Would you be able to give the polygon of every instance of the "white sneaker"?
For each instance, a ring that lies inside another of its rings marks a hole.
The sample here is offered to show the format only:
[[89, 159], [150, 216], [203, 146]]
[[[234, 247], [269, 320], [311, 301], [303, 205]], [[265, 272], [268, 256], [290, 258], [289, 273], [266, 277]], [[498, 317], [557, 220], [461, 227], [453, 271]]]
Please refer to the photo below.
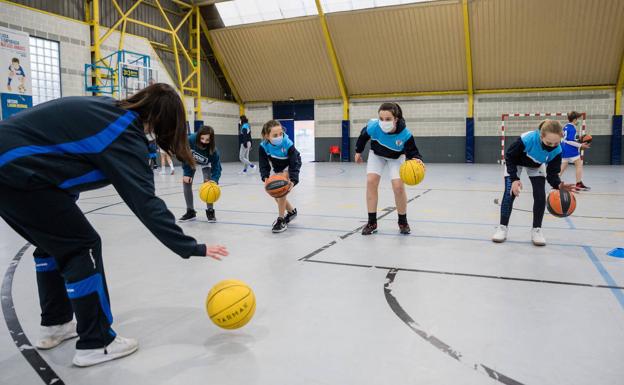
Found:
[[544, 246], [546, 245], [546, 241], [541, 230], [541, 228], [533, 228], [532, 231], [531, 235], [533, 244], [537, 246]]
[[240, 175], [247, 175], [247, 170], [242, 170], [237, 174]]
[[36, 342], [35, 346], [39, 349], [45, 350], [46, 349], [50, 349], [55, 347], [62, 343], [63, 341], [77, 337], [78, 335], [76, 331], [76, 322], [72, 321], [64, 324], [51, 326], [41, 326], [39, 338]]
[[504, 242], [507, 238], [508, 231], [508, 227], [503, 225], [500, 225], [496, 227], [496, 231], [492, 238], [492, 241], [496, 243], [500, 243]]
[[158, 173], [161, 175], [165, 175], [166, 173], [165, 169], [163, 168], [160, 169], [162, 170]]
[[86, 367], [120, 358], [134, 353], [138, 348], [138, 341], [134, 339], [117, 336], [109, 345], [104, 348], [92, 349], [77, 349], [73, 360], [73, 364], [80, 367]]
[[253, 164], [250, 165], [251, 171], [252, 173], [256, 171], [256, 166]]

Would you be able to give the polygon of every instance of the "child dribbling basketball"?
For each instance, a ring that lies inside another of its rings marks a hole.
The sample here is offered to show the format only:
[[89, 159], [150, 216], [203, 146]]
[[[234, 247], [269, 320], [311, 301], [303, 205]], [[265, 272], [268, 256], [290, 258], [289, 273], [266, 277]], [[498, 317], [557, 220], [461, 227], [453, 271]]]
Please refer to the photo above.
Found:
[[369, 235], [377, 232], [377, 218], [378, 188], [383, 170], [388, 166], [398, 214], [398, 222], [400, 233], [406, 235], [411, 232], [407, 219], [407, 197], [404, 184], [400, 177], [400, 168], [405, 159], [415, 159], [422, 164], [422, 158], [416, 146], [414, 138], [406, 125], [400, 106], [396, 103], [383, 103], [378, 110], [378, 119], [373, 119], [368, 122], [367, 126], [363, 128], [357, 141], [355, 159], [358, 164], [363, 162], [361, 154], [367, 142], [371, 139], [371, 150], [368, 155], [367, 170], [367, 195], [368, 223], [362, 230], [362, 235]]
[[506, 241], [508, 230], [508, 225], [515, 198], [519, 196], [522, 189], [520, 178], [522, 170], [526, 168], [533, 190], [533, 226], [531, 234], [533, 244], [537, 246], [544, 246], [546, 242], [541, 230], [542, 222], [546, 205], [545, 182], [549, 183], [553, 189], [564, 189], [568, 191], [575, 191], [575, 184], [565, 184], [561, 181], [559, 176], [561, 165], [562, 148], [560, 144], [563, 137], [563, 131], [561, 125], [558, 121], [548, 119], [541, 122], [537, 130], [526, 132], [508, 148], [505, 154], [506, 171], [505, 176], [505, 190], [501, 204], [501, 215], [500, 224], [492, 238], [493, 242], [500, 243]]
[[[260, 174], [263, 182], [269, 178], [272, 168], [275, 174], [282, 174], [289, 179], [291, 185], [290, 190], [299, 183], [299, 174], [302, 163], [300, 154], [290, 139], [285, 133], [283, 128], [279, 122], [275, 120], [269, 120], [262, 128], [262, 140], [259, 150], [259, 162]], [[286, 195], [275, 199], [278, 207], [278, 219], [273, 223], [272, 233], [282, 233], [287, 229], [288, 225], [297, 215], [297, 211], [289, 201]]]
[[[213, 181], [218, 184], [222, 170], [219, 152], [216, 147], [214, 129], [209, 126], [203, 126], [197, 132], [190, 135], [188, 139], [192, 155], [197, 165], [201, 167], [203, 179], [204, 182]], [[194, 210], [192, 186], [195, 170], [189, 164], [184, 164], [183, 167], [184, 174], [183, 179], [183, 188], [187, 211], [179, 220], [179, 222], [186, 222], [196, 219], [196, 211]], [[217, 222], [213, 203], [207, 203], [206, 213], [208, 222], [213, 223]]]

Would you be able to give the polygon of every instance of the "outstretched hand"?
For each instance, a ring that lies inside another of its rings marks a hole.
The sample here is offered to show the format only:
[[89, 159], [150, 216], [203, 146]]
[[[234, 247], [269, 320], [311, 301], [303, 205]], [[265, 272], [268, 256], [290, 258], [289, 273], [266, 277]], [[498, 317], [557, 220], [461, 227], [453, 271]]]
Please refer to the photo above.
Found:
[[228, 256], [229, 254], [226, 247], [221, 245], [206, 245], [206, 256], [221, 261], [223, 256]]

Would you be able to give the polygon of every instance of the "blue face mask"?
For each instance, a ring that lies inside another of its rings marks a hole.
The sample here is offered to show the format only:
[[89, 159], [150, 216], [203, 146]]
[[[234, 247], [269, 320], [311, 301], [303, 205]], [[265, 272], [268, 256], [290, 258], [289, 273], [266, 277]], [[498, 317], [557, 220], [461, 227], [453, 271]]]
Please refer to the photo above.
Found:
[[282, 136], [275, 138], [271, 138], [270, 141], [272, 145], [276, 146], [280, 146], [282, 144], [283, 140], [283, 136]]

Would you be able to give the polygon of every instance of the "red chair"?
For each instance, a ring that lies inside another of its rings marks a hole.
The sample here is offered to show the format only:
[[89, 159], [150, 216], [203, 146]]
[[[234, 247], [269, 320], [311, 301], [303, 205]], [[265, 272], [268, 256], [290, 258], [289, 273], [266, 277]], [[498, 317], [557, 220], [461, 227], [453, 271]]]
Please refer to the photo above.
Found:
[[332, 160], [333, 155], [338, 155], [340, 160], [341, 158], [341, 152], [340, 147], [336, 145], [333, 145], [329, 147], [329, 162], [333, 161]]

